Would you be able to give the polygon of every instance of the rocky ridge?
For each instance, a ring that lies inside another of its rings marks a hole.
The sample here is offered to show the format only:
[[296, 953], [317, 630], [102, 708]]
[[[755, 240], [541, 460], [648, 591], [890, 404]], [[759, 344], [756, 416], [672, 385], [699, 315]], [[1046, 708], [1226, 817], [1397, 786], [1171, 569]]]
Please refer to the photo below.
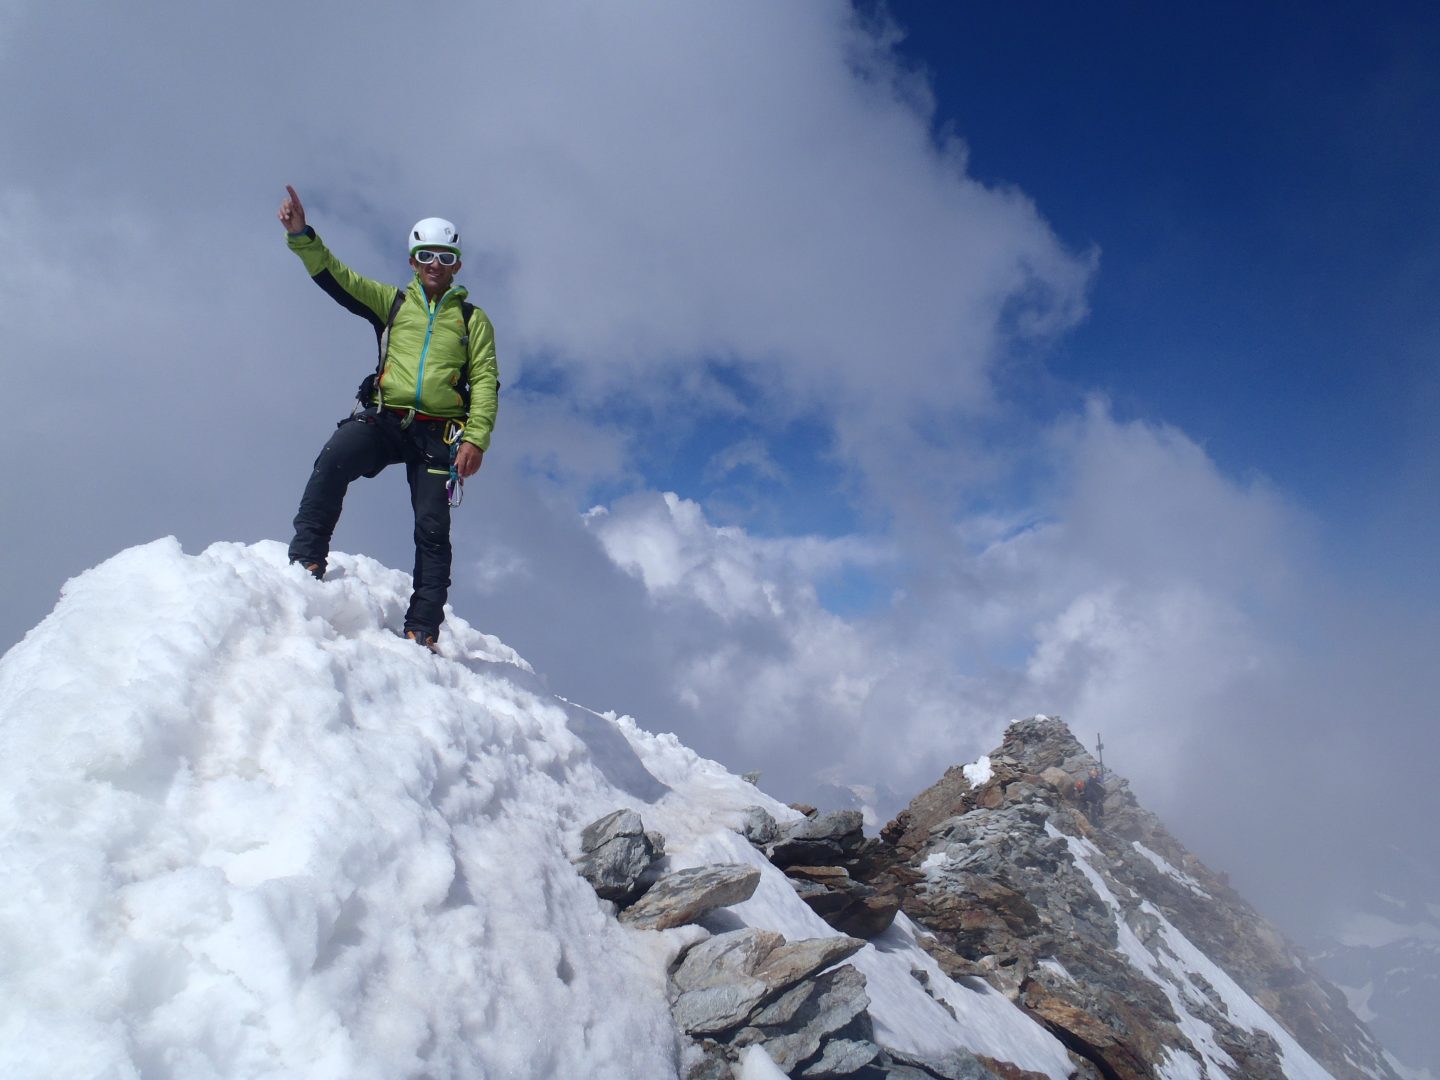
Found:
[[[951, 769], [874, 838], [864, 837], [858, 811], [815, 812], [783, 826], [758, 807], [749, 810], [740, 830], [788, 879], [799, 897], [838, 934], [794, 942], [756, 927], [718, 929], [680, 953], [669, 973], [672, 1014], [689, 1041], [687, 1080], [719, 1080], [736, 1075], [741, 1050], [758, 1042], [787, 1075], [819, 1078], [1015, 1080], [1036, 1074], [958, 1049], [944, 1060], [920, 1060], [879, 1044], [870, 1020], [863, 973], [846, 961], [887, 929], [900, 911], [931, 935], [925, 946], [951, 980], [994, 986], [1069, 1048], [1075, 1078], [1116, 1080], [1173, 1077], [1285, 1080], [1296, 1077], [1395, 1080], [1383, 1052], [1334, 987], [1219, 876], [1195, 859], [1137, 802], [1124, 778], [1104, 776], [1102, 802], [1085, 806], [1077, 798], [1076, 783], [1098, 765], [1058, 719], [1038, 716], [1010, 724], [1001, 746], [977, 766]], [[582, 837], [581, 871], [631, 926], [661, 928], [706, 921], [707, 913], [748, 898], [759, 877], [753, 866], [712, 866], [662, 873], [663, 839], [647, 833], [634, 811], [619, 811], [593, 824]]]
[[904, 911], [935, 935], [934, 952], [948, 974], [984, 978], [1014, 998], [1105, 1077], [1136, 1078], [1162, 1075], [1167, 1065], [1187, 1057], [1198, 1075], [1280, 1079], [1300, 1072], [1300, 1050], [1337, 1078], [1394, 1077], [1376, 1041], [1306, 958], [1217, 875], [1184, 849], [1155, 816], [1140, 807], [1123, 777], [1106, 776], [1102, 824], [1092, 823], [1074, 796], [1075, 783], [1098, 764], [1057, 718], [1036, 717], [1011, 724], [983, 774], [973, 779], [952, 768], [882, 832], [896, 852], [895, 872], [905, 880]]
[[[677, 1028], [688, 1038], [686, 1080], [728, 1080], [744, 1048], [758, 1043], [786, 1074], [814, 1078], [865, 1076], [920, 1080], [946, 1077], [947, 1073], [929, 1071], [887, 1053], [874, 1040], [863, 973], [842, 962], [867, 945], [864, 939], [843, 934], [788, 942], [778, 933], [749, 926], [705, 934], [679, 953], [669, 973], [670, 1001]], [[754, 867], [726, 864], [661, 871], [663, 839], [645, 831], [638, 813], [619, 809], [584, 829], [577, 867], [602, 897], [617, 902], [617, 918], [635, 928], [661, 930], [701, 923], [710, 912], [742, 902], [753, 894], [761, 875]], [[783, 832], [762, 810], [763, 833], [776, 840]]]

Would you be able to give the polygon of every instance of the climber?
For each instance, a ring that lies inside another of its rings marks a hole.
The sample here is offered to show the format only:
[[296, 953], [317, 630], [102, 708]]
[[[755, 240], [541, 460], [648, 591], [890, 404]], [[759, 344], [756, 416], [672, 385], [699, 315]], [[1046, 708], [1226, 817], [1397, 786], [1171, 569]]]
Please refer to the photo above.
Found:
[[1098, 827], [1103, 825], [1105, 788], [1100, 768], [1096, 765], [1091, 767], [1086, 778], [1077, 782], [1077, 789], [1080, 794], [1084, 810], [1092, 825]]
[[278, 215], [287, 232], [288, 243], [319, 287], [348, 310], [365, 318], [375, 329], [380, 342], [377, 372], [363, 383], [356, 411], [340, 423], [315, 461], [296, 516], [288, 557], [317, 578], [324, 578], [331, 540], [349, 484], [360, 476], [373, 477], [390, 464], [405, 464], [414, 516], [415, 557], [412, 598], [404, 622], [404, 636], [435, 651], [451, 579], [450, 507], [458, 505], [462, 483], [480, 468], [496, 417], [498, 381], [493, 328], [484, 312], [467, 301], [467, 289], [452, 283], [461, 266], [459, 233], [450, 221], [429, 217], [417, 223], [405, 237], [412, 279], [403, 289], [364, 277], [342, 264], [318, 238], [293, 187], [289, 186]]

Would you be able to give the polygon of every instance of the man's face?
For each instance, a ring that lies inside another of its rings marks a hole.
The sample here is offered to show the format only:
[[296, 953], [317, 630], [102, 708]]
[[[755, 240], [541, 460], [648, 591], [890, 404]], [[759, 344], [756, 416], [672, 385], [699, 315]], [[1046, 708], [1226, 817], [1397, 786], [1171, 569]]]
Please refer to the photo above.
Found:
[[426, 263], [427, 254], [445, 253], [448, 258], [448, 249], [441, 247], [422, 247], [412, 254], [409, 261], [411, 268], [416, 272], [427, 292], [442, 293], [448, 289], [462, 265], [458, 258], [451, 266], [443, 266], [439, 258], [430, 258]]

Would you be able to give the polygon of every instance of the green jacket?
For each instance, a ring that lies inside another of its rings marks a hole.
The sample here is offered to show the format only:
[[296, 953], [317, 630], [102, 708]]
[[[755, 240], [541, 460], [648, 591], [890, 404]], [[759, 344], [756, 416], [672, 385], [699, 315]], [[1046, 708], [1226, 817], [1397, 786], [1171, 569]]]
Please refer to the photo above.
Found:
[[[429, 302], [417, 275], [405, 289], [405, 299], [392, 325], [374, 404], [420, 412], [435, 417], [465, 419], [463, 440], [487, 450], [497, 413], [499, 381], [493, 327], [486, 313], [477, 307], [472, 314], [467, 336], [462, 304], [468, 294], [464, 287], [453, 286], [436, 305]], [[309, 227], [303, 234], [288, 236], [288, 247], [299, 255], [312, 279], [329, 295], [348, 310], [367, 319], [380, 334], [399, 288], [358, 275], [338, 260]], [[471, 396], [468, 416], [459, 388], [468, 372]]]

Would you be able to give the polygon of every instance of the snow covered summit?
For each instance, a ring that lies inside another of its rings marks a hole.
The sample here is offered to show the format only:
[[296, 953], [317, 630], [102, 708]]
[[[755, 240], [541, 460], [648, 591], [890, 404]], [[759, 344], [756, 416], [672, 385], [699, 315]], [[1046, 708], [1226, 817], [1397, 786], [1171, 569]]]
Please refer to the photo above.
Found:
[[[583, 826], [623, 806], [666, 835], [671, 866], [747, 861], [763, 871], [755, 897], [729, 910], [740, 922], [800, 938], [834, 933], [799, 900], [785, 878], [734, 831], [753, 804], [784, 820], [798, 815], [674, 740], [558, 701], [513, 651], [455, 616], [447, 621], [438, 658], [397, 636], [410, 580], [368, 559], [337, 554], [323, 584], [288, 566], [280, 544], [218, 544], [192, 557], [169, 539], [125, 551], [67, 584], [57, 608], [0, 662], [0, 1076], [20, 1080], [160, 1078], [663, 1078], [680, 1076], [685, 1048], [666, 1001], [668, 963], [705, 932], [693, 926], [658, 932], [623, 927], [571, 865]], [[1073, 1072], [1063, 1047], [994, 990], [953, 984], [917, 946], [904, 917], [852, 960], [865, 975], [877, 1039], [900, 1051], [938, 1055], [963, 1047], [1055, 1079]], [[747, 1078], [779, 1075], [763, 1054], [748, 1054], [742, 1069]], [[911, 971], [929, 974], [928, 994]]]

